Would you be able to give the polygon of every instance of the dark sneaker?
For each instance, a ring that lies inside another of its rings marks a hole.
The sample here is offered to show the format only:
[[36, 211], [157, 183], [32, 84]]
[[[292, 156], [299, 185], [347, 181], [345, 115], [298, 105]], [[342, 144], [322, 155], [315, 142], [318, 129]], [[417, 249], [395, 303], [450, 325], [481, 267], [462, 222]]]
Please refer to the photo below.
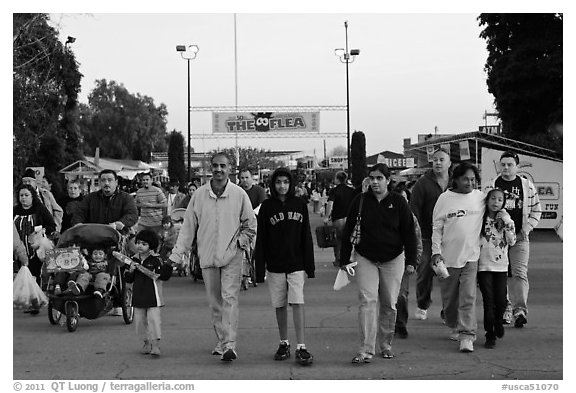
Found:
[[524, 326], [527, 322], [527, 320], [524, 314], [520, 314], [516, 317], [514, 325], [517, 328], [523, 328]]
[[290, 357], [290, 347], [289, 343], [281, 342], [275, 355], [274, 356], [274, 360], [284, 360]]
[[505, 333], [505, 330], [503, 325], [495, 325], [494, 328], [494, 332], [496, 337], [500, 339], [504, 337]]
[[408, 337], [408, 333], [406, 327], [397, 327], [395, 330], [395, 336], [399, 337], [397, 338], [405, 339]]
[[103, 298], [103, 295], [101, 290], [96, 290], [93, 292], [94, 296], [95, 296], [99, 298]]
[[80, 288], [75, 281], [70, 280], [68, 283], [68, 289], [72, 294], [77, 296], [81, 294], [81, 290]]
[[306, 348], [300, 348], [295, 351], [295, 357], [296, 361], [302, 365], [310, 365], [313, 361], [313, 357], [308, 351]]
[[487, 336], [486, 339], [484, 346], [484, 347], [488, 349], [492, 349], [495, 348], [496, 343], [496, 339], [495, 337], [491, 337]]
[[232, 349], [228, 349], [222, 354], [221, 359], [223, 361], [228, 361], [230, 362], [236, 359], [237, 359], [237, 355], [235, 351]]

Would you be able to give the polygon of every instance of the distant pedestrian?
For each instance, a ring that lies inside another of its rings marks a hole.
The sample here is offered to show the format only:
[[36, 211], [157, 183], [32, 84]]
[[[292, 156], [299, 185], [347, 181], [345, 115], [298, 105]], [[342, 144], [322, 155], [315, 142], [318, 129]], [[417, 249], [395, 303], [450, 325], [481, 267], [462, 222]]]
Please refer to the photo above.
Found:
[[350, 263], [352, 251], [351, 237], [357, 222], [357, 217], [360, 217], [360, 241], [354, 248], [354, 256], [357, 262], [355, 275], [359, 291], [359, 319], [361, 334], [361, 345], [357, 355], [352, 359], [352, 363], [368, 363], [375, 354], [377, 334], [379, 341], [378, 346], [382, 357], [388, 359], [394, 356], [392, 348], [396, 318], [396, 304], [403, 274], [408, 264], [415, 268], [417, 263], [417, 243], [412, 212], [404, 198], [398, 194], [389, 192], [390, 171], [385, 164], [379, 163], [369, 169], [370, 188], [367, 192], [355, 197], [348, 212], [343, 236], [340, 263], [342, 268]]
[[80, 184], [78, 180], [69, 180], [67, 184], [67, 194], [59, 203], [63, 210], [63, 214], [61, 231], [63, 232], [71, 227], [71, 222], [74, 211], [80, 207], [80, 204], [84, 197], [81, 192]]
[[347, 175], [344, 171], [340, 171], [335, 174], [334, 183], [337, 185], [329, 191], [328, 202], [326, 210], [326, 214], [327, 218], [323, 221], [327, 225], [331, 220], [336, 232], [336, 244], [334, 247], [334, 266], [339, 266], [342, 240], [342, 236], [348, 211], [353, 200], [357, 193], [354, 189], [346, 184]]
[[179, 191], [180, 184], [178, 180], [170, 180], [168, 187], [168, 191], [166, 195], [166, 208], [164, 213], [163, 211], [163, 216], [169, 216], [174, 209], [182, 207], [181, 205], [183, 200], [185, 199], [185, 194]]
[[290, 346], [288, 338], [288, 304], [292, 307], [297, 343], [295, 354], [296, 361], [303, 365], [312, 364], [313, 357], [305, 346], [304, 286], [305, 277], [314, 278], [315, 272], [313, 247], [308, 210], [305, 202], [294, 194], [294, 181], [288, 168], [279, 168], [274, 171], [271, 180], [272, 197], [262, 203], [258, 216], [258, 229], [255, 254], [256, 262], [256, 282], [261, 283], [266, 275], [279, 330], [280, 342], [274, 360], [284, 360], [290, 357]]
[[159, 258], [151, 253], [158, 247], [158, 236], [154, 231], [145, 229], [136, 234], [136, 253], [133, 258], [135, 262], [152, 272], [159, 275], [156, 280], [137, 269], [133, 263], [125, 274], [127, 283], [133, 283], [132, 290], [133, 290], [132, 305], [134, 309], [134, 320], [137, 334], [144, 342], [141, 354], [150, 354], [154, 356], [160, 356], [160, 349], [159, 344], [161, 337], [161, 309], [164, 305], [162, 290], [162, 281], [168, 280], [173, 272], [170, 264], [163, 264]]
[[256, 209], [267, 197], [265, 190], [260, 186], [258, 184], [254, 184], [253, 175], [251, 170], [247, 168], [240, 170], [239, 174], [240, 178], [240, 186], [245, 190], [249, 197], [252, 205], [253, 209]]
[[140, 216], [137, 225], [137, 232], [144, 229], [149, 229], [159, 233], [162, 228], [162, 222], [163, 212], [167, 205], [166, 197], [160, 188], [152, 185], [151, 173], [144, 173], [141, 178], [143, 185], [136, 193], [136, 205], [140, 210]]
[[417, 301], [417, 308], [415, 314], [416, 319], [424, 320], [427, 319], [427, 311], [431, 303], [431, 295], [433, 287], [433, 283], [434, 273], [431, 266], [431, 254], [432, 220], [433, 210], [439, 196], [448, 189], [450, 177], [449, 172], [451, 163], [449, 153], [441, 148], [433, 152], [432, 161], [432, 169], [427, 172], [424, 176], [417, 181], [412, 190], [412, 194], [410, 200], [410, 206], [412, 211], [417, 218], [421, 229], [423, 250], [422, 259], [417, 269], [416, 295]]
[[529, 233], [538, 225], [542, 213], [538, 194], [533, 183], [528, 179], [518, 176], [519, 156], [515, 153], [509, 151], [503, 153], [500, 158], [501, 174], [494, 180], [494, 186], [503, 190], [506, 197], [505, 209], [510, 214], [515, 225], [517, 239], [515, 244], [509, 248], [509, 256], [511, 275], [508, 287], [513, 310], [514, 326], [521, 329], [527, 322], [528, 310], [527, 302], [529, 289], [528, 272], [529, 253], [530, 249], [529, 240]]
[[178, 208], [182, 208], [186, 209], [187, 208], [192, 196], [194, 193], [198, 188], [198, 186], [193, 182], [192, 182], [187, 185], [186, 190], [186, 194], [185, 196], [180, 203], [178, 207]]
[[459, 348], [461, 352], [472, 352], [476, 334], [477, 325], [475, 309], [478, 265], [478, 261], [480, 254], [480, 236], [483, 216], [485, 209], [483, 192], [476, 189], [476, 184], [480, 181], [478, 169], [471, 164], [464, 162], [457, 166], [454, 170], [451, 188], [439, 196], [433, 211], [432, 255], [432, 266], [444, 261], [450, 276], [440, 280], [443, 308], [446, 325], [451, 329], [450, 339], [459, 341]]
[[241, 283], [241, 269], [244, 252], [248, 250], [256, 232], [256, 219], [248, 196], [244, 190], [229, 180], [230, 160], [225, 153], [217, 153], [211, 159], [213, 176], [211, 180], [194, 192], [184, 216], [184, 221], [175, 246], [169, 258], [173, 263], [180, 263], [184, 254], [192, 249], [193, 243], [197, 240], [199, 259], [206, 291], [212, 314], [212, 322], [217, 338], [217, 344], [212, 353], [221, 356], [222, 361], [232, 361], [237, 358], [236, 345], [239, 312], [238, 301]]
[[54, 233], [48, 233], [46, 234], [52, 237], [57, 236], [61, 231], [63, 212], [63, 208], [57, 203], [53, 194], [47, 189], [39, 185], [36, 179], [34, 169], [28, 168], [24, 173], [22, 180], [22, 184], [29, 185], [34, 189], [38, 197], [41, 202], [51, 214], [56, 225]]
[[483, 300], [485, 339], [485, 348], [494, 348], [497, 339], [504, 337], [504, 328], [503, 317], [507, 302], [507, 275], [509, 259], [508, 254], [508, 247], [515, 245], [516, 237], [514, 222], [504, 208], [506, 199], [503, 191], [499, 189], [491, 189], [486, 196], [486, 209], [483, 219], [481, 235], [481, 246], [478, 270], [478, 281]]

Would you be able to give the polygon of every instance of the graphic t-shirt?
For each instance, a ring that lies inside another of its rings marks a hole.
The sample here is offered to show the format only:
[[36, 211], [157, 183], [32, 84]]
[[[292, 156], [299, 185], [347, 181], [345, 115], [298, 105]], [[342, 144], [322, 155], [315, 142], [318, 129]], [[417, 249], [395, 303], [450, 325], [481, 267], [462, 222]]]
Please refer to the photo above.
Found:
[[509, 181], [505, 180], [501, 177], [498, 177], [495, 182], [495, 186], [503, 190], [506, 198], [505, 204], [504, 208], [510, 215], [515, 224], [516, 232], [519, 233], [522, 228], [523, 192], [522, 181], [520, 177], [516, 176], [515, 180]]

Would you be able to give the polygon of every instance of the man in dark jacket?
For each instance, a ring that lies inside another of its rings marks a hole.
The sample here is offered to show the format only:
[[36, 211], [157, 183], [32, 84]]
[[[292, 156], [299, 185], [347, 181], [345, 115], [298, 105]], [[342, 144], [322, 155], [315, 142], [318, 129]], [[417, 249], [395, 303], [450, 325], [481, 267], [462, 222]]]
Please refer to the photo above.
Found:
[[125, 232], [138, 221], [138, 213], [135, 202], [132, 196], [118, 188], [118, 178], [116, 172], [112, 170], [106, 169], [99, 173], [99, 180], [100, 190], [88, 194], [81, 202], [78, 209], [75, 209], [71, 220], [71, 225], [73, 226], [79, 223], [93, 223], [108, 224], [120, 231]]
[[274, 357], [275, 360], [286, 360], [290, 355], [290, 346], [288, 340], [288, 319], [287, 304], [292, 306], [297, 341], [296, 360], [303, 365], [312, 363], [313, 358], [304, 345], [304, 301], [303, 288], [306, 274], [309, 278], [313, 278], [315, 272], [313, 246], [307, 204], [303, 199], [295, 196], [295, 185], [291, 174], [288, 168], [278, 168], [272, 175], [270, 186], [271, 190], [271, 198], [264, 201], [259, 209], [255, 256], [256, 260], [256, 282], [263, 282], [266, 270], [273, 308], [274, 306], [280, 335], [280, 345]]
[[433, 153], [432, 169], [426, 173], [423, 177], [418, 180], [413, 189], [410, 201], [410, 206], [414, 214], [417, 218], [421, 229], [423, 251], [421, 261], [417, 269], [417, 283], [416, 287], [417, 307], [415, 314], [416, 319], [424, 320], [427, 319], [427, 310], [431, 303], [431, 296], [434, 275], [431, 264], [432, 214], [438, 197], [448, 188], [450, 175], [449, 170], [451, 164], [448, 152], [442, 149], [438, 149]]
[[327, 217], [324, 221], [325, 225], [331, 220], [336, 231], [336, 243], [334, 250], [335, 261], [333, 262], [334, 266], [339, 266], [340, 254], [342, 239], [342, 235], [346, 220], [347, 213], [353, 199], [358, 193], [355, 189], [347, 185], [347, 173], [340, 171], [336, 173], [334, 181], [337, 186], [330, 190], [326, 212]]

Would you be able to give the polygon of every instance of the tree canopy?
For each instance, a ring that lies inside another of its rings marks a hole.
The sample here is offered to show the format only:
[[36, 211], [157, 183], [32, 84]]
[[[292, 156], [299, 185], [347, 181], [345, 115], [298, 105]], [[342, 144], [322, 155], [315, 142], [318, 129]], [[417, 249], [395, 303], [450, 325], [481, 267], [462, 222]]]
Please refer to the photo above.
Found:
[[366, 139], [364, 133], [361, 131], [356, 131], [352, 133], [351, 141], [350, 154], [351, 166], [352, 182], [355, 187], [359, 187], [367, 174], [366, 153]]
[[96, 86], [88, 96], [88, 105], [81, 105], [81, 119], [80, 124], [84, 140], [84, 151], [93, 153], [98, 146], [102, 155], [111, 158], [127, 158], [149, 162], [151, 151], [166, 151], [166, 117], [168, 113], [165, 104], [156, 106], [153, 99], [147, 96], [138, 94], [131, 94], [122, 84], [102, 79], [96, 81]]
[[187, 174], [186, 165], [184, 162], [184, 139], [183, 135], [175, 130], [174, 130], [169, 134], [168, 151], [168, 175], [171, 180], [178, 180], [180, 184], [184, 184], [186, 182]]
[[14, 183], [18, 182], [26, 166], [45, 166], [47, 176], [57, 179], [57, 171], [67, 164], [81, 157], [81, 138], [78, 127], [78, 104], [77, 100], [80, 89], [81, 74], [74, 55], [68, 46], [61, 43], [58, 38], [58, 31], [49, 24], [48, 14], [13, 14], [13, 177]]
[[563, 14], [506, 14], [482, 14], [478, 17], [479, 25], [484, 28], [479, 37], [486, 39], [489, 54], [485, 67], [488, 89], [495, 98], [495, 105], [502, 123], [503, 134], [507, 137], [562, 151], [562, 140], [549, 131], [562, 124], [563, 84]]
[[[259, 168], [275, 169], [283, 164], [280, 161], [273, 159], [270, 154], [270, 150], [261, 149], [250, 147], [239, 147], [239, 166], [235, 169], [242, 169], [247, 168], [255, 172]], [[235, 156], [236, 158], [235, 148], [231, 147], [220, 150], [226, 153], [231, 160], [231, 165], [235, 168]], [[213, 153], [217, 152], [215, 149]]]

